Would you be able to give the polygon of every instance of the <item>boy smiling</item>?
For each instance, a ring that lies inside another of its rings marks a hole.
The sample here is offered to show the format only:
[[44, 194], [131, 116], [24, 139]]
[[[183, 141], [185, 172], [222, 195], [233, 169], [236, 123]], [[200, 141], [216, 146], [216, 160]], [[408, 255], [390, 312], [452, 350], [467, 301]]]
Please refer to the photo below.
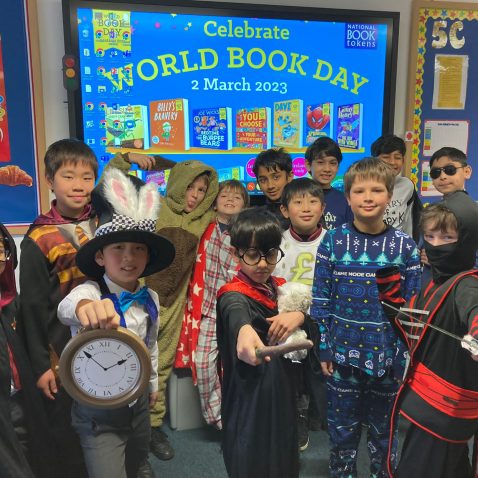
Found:
[[[368, 445], [370, 460], [370, 475], [380, 477], [387, 477], [387, 458], [390, 436], [389, 418], [398, 388], [396, 377], [402, 377], [405, 358], [403, 353], [397, 353], [397, 338], [383, 312], [377, 297], [377, 287], [373, 279], [377, 269], [386, 265], [398, 265], [402, 288], [407, 298], [419, 289], [420, 264], [416, 246], [407, 235], [383, 223], [383, 214], [392, 195], [395, 176], [391, 168], [377, 158], [365, 158], [351, 165], [344, 178], [345, 194], [354, 215], [353, 221], [327, 232], [318, 248], [313, 287], [312, 316], [318, 323], [321, 334], [320, 355], [322, 370], [327, 377], [328, 401], [328, 426], [331, 445], [329, 468], [332, 477], [356, 476], [356, 458], [363, 422], [368, 425]], [[392, 437], [391, 449], [395, 452], [397, 440]]]

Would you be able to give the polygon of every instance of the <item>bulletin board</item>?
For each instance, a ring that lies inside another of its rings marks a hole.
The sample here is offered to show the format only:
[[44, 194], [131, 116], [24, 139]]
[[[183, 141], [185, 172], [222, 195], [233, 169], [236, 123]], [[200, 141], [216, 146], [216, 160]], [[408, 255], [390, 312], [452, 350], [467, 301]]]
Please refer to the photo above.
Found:
[[411, 39], [407, 123], [406, 130], [408, 170], [411, 178], [424, 202], [432, 202], [440, 198], [440, 193], [433, 187], [429, 173], [429, 159], [434, 152], [444, 146], [453, 146], [465, 152], [474, 171], [472, 178], [467, 183], [467, 188], [472, 197], [478, 198], [478, 4], [470, 3], [415, 1], [412, 13], [412, 35]]
[[8, 226], [10, 231], [15, 234], [24, 233], [27, 227], [48, 204], [48, 191], [43, 179], [44, 175], [42, 161], [45, 149], [39, 42], [36, 0], [17, 0], [2, 3], [0, 21], [0, 221]]

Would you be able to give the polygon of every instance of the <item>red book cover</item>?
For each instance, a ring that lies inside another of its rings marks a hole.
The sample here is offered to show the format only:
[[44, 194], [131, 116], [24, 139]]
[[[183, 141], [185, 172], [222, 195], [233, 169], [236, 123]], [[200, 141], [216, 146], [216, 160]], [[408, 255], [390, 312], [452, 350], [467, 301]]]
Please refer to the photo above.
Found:
[[188, 114], [188, 99], [169, 99], [167, 100], [156, 100], [150, 102], [150, 124], [151, 146], [151, 150], [164, 150], [165, 148], [179, 151], [190, 150]]

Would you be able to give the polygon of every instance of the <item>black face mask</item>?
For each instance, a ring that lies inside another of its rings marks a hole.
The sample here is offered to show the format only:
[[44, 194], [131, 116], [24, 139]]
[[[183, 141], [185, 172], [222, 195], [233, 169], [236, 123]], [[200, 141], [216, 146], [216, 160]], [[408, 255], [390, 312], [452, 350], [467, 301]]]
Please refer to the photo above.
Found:
[[432, 273], [434, 282], [441, 283], [456, 274], [463, 271], [473, 268], [475, 261], [475, 250], [471, 251], [459, 246], [459, 242], [445, 244], [438, 246], [434, 246], [424, 240], [424, 248], [428, 259], [431, 265]]

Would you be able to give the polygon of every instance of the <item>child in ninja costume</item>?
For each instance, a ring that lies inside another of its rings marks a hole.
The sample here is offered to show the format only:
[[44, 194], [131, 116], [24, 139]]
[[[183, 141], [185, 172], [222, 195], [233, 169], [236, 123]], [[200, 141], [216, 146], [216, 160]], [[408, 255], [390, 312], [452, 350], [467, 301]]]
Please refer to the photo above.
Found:
[[[393, 425], [397, 412], [411, 423], [407, 432], [400, 460], [396, 469], [392, 470], [389, 461], [389, 472], [396, 478], [410, 477], [419, 478], [470, 478], [472, 474], [468, 452], [468, 442], [478, 431], [478, 323], [478, 270], [474, 269], [478, 244], [478, 206], [464, 191], [458, 191], [446, 196], [443, 201], [426, 208], [421, 219], [425, 250], [431, 266], [433, 276], [432, 281], [410, 300], [398, 315], [392, 307], [397, 309], [405, 303], [400, 294], [400, 276], [395, 267], [377, 270], [377, 281], [380, 300], [385, 302], [384, 309], [401, 338], [410, 350], [410, 365], [394, 407]], [[458, 339], [465, 336], [462, 344]]]

